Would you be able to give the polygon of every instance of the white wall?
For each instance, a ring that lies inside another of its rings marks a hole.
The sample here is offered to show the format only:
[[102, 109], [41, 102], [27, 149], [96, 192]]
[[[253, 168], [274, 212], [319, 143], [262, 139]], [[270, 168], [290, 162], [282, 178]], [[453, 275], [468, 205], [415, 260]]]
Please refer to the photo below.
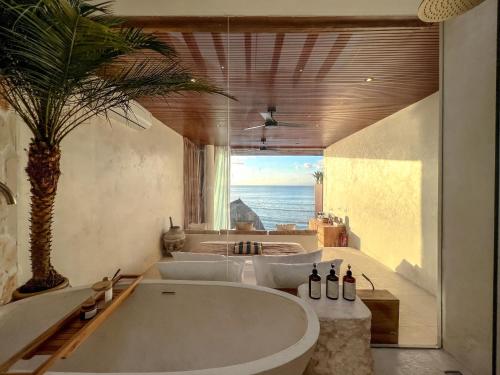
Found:
[[443, 347], [470, 368], [475, 375], [491, 374], [493, 258], [495, 131], [495, 107], [497, 0], [487, 0], [471, 11], [444, 24], [443, 53], [443, 223], [442, 270], [444, 323]]
[[439, 95], [436, 93], [328, 147], [325, 152], [324, 210], [341, 217], [348, 217], [350, 246], [357, 248], [435, 295], [437, 289], [438, 227], [438, 165], [439, 133]]
[[[183, 208], [183, 141], [180, 135], [156, 120], [150, 130], [138, 131], [119, 125], [110, 126], [105, 120], [94, 118], [89, 125], [81, 127], [63, 141], [62, 150], [61, 174], [55, 208], [54, 235], [52, 258], [57, 271], [70, 278], [71, 285], [90, 283], [106, 275], [112, 275], [118, 267], [124, 272], [142, 272], [160, 257], [160, 238], [162, 231], [168, 227], [168, 216], [172, 216], [176, 222], [182, 222]], [[29, 197], [29, 186], [24, 170], [27, 158], [24, 150], [20, 156], [20, 168], [18, 182], [19, 209], [18, 222], [18, 250], [19, 270], [18, 277], [20, 284], [30, 277], [28, 225]], [[25, 126], [20, 128], [20, 151], [28, 146], [30, 136]]]
[[307, 1], [299, 0], [255, 0], [251, 1], [245, 0], [170, 0], [166, 1], [154, 0], [117, 0], [114, 6], [116, 13], [125, 16], [222, 16], [226, 15], [241, 16], [361, 16], [379, 15], [384, 16], [390, 15], [415, 16], [421, 0], [311, 0]]

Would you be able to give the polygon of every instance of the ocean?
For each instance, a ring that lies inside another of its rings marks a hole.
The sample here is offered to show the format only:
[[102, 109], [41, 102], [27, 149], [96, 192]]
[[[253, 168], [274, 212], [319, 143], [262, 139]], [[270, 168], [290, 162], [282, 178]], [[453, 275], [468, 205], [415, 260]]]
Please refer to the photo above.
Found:
[[276, 224], [294, 223], [297, 224], [297, 229], [307, 229], [309, 218], [314, 217], [314, 186], [231, 186], [231, 191], [230, 198], [231, 202], [239, 198], [259, 216], [266, 230], [276, 230]]

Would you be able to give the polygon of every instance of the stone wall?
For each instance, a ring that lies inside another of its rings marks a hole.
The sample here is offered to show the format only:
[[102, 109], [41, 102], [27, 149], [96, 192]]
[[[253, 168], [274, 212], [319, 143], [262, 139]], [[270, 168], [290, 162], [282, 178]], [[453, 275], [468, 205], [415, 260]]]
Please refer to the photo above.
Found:
[[[16, 242], [17, 222], [17, 206], [13, 205], [6, 205], [3, 197], [0, 197], [0, 305], [10, 302], [12, 292], [16, 287], [17, 261]], [[16, 123], [16, 118], [13, 113], [0, 108], [0, 181], [7, 184], [12, 191], [16, 192], [17, 178], [17, 166], [18, 160], [16, 150], [16, 138], [17, 134]]]

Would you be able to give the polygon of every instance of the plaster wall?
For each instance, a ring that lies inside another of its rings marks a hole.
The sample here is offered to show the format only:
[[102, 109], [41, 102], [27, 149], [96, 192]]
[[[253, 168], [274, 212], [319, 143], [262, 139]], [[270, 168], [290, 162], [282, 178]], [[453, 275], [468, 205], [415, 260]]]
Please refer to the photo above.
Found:
[[[111, 125], [103, 118], [93, 118], [90, 123], [79, 128], [62, 142], [61, 174], [55, 208], [54, 233], [52, 260], [57, 270], [69, 278], [72, 285], [79, 285], [93, 282], [105, 276], [110, 276], [120, 267], [124, 273], [141, 273], [160, 257], [160, 238], [162, 231], [168, 228], [168, 216], [172, 216], [176, 222], [182, 222], [183, 212], [183, 141], [181, 136], [155, 119], [152, 127], [148, 130], [138, 131], [119, 124]], [[18, 260], [19, 266], [18, 279], [21, 284], [30, 277], [28, 212], [29, 208], [29, 185], [24, 170], [28, 158], [23, 150], [20, 154], [20, 166], [18, 182]], [[19, 150], [25, 149], [29, 145], [30, 135], [26, 127], [20, 125]]]
[[349, 245], [362, 251], [432, 293], [436, 294], [437, 284], [438, 234], [438, 161], [439, 139], [439, 95], [436, 93], [328, 147], [325, 152], [324, 189], [324, 211], [344, 218], [349, 227]]
[[444, 348], [461, 361], [476, 375], [491, 374], [493, 298], [494, 169], [495, 165], [495, 125], [497, 17], [497, 0], [488, 0], [463, 15], [444, 23], [442, 59], [443, 69], [442, 87], [443, 99], [443, 215], [442, 227], [443, 341]]
[[171, 0], [167, 1], [149, 0], [117, 0], [114, 6], [116, 13], [123, 16], [223, 16], [227, 15], [236, 16], [298, 16], [385, 16], [389, 15], [408, 16], [415, 16], [421, 0], [311, 0], [306, 2], [302, 0], [276, 0], [271, 2], [266, 0], [211, 0], [207, 1], [191, 0]]

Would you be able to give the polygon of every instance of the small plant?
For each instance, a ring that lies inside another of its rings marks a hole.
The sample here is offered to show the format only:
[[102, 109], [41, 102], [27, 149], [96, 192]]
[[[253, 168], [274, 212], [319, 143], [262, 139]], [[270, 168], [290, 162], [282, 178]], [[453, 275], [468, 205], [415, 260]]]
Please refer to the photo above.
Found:
[[323, 172], [321, 171], [316, 171], [312, 174], [316, 181], [316, 184], [323, 184]]

